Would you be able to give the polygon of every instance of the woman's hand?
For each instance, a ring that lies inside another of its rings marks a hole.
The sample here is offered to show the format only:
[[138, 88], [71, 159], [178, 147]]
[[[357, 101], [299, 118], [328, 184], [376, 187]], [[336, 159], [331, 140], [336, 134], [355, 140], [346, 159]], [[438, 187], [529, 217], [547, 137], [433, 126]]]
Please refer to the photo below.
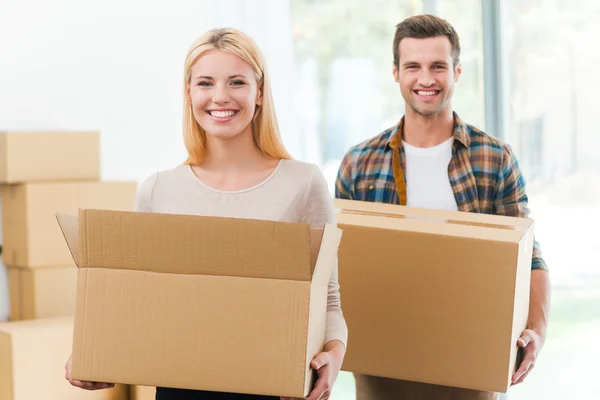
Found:
[[114, 384], [110, 383], [103, 383], [84, 381], [75, 380], [71, 378], [71, 372], [72, 356], [70, 356], [65, 366], [65, 377], [69, 382], [72, 385], [83, 389], [92, 390], [105, 389], [114, 387]]
[[[318, 354], [311, 363], [311, 367], [317, 371], [318, 378], [313, 389], [306, 400], [325, 400], [329, 399], [334, 384], [342, 365], [345, 353], [345, 347], [343, 343], [339, 341], [330, 341], [325, 346], [324, 351]], [[296, 400], [288, 397], [281, 397], [281, 400]]]

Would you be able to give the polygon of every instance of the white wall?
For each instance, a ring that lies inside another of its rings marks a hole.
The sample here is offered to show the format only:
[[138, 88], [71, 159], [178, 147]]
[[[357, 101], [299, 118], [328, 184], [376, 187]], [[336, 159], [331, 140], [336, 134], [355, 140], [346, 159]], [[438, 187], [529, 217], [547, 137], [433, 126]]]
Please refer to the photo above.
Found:
[[157, 169], [168, 168], [182, 161], [185, 155], [181, 138], [182, 66], [189, 45], [203, 32], [212, 27], [233, 26], [251, 35], [259, 44], [267, 57], [272, 75], [277, 108], [286, 142], [293, 152], [297, 146], [290, 113], [293, 65], [291, 32], [289, 16], [289, 1], [273, 0], [193, 0], [175, 1], [105, 0], [101, 2], [76, 0], [0, 0], [0, 129], [99, 129], [102, 133], [102, 179], [141, 179]]
[[[209, 28], [231, 26], [246, 32], [256, 40], [266, 56], [271, 74], [277, 112], [285, 142], [294, 156], [301, 158], [299, 140], [295, 128], [291, 94], [295, 83], [293, 66], [289, 0], [179, 0], [175, 1], [137, 0], [0, 0], [0, 130], [13, 129], [59, 130], [64, 129], [96, 129], [101, 131], [102, 151], [102, 179], [107, 180], [133, 179], [138, 182], [156, 170], [170, 168], [182, 162], [185, 156], [181, 135], [182, 88], [183, 63], [188, 48], [197, 37]], [[6, 305], [2, 271], [0, 267], [0, 318]]]

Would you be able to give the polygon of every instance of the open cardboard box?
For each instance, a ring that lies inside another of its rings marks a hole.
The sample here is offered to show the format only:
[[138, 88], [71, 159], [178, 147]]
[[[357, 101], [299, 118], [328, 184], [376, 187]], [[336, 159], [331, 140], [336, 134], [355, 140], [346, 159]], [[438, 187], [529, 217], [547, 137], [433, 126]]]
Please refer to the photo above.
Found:
[[339, 251], [339, 276], [344, 312], [351, 338], [343, 366], [343, 370], [370, 375], [456, 387], [499, 392], [507, 392], [517, 359], [517, 340], [526, 326], [529, 304], [529, 292], [534, 222], [529, 219], [459, 212], [442, 211], [337, 199], [336, 203], [338, 226], [345, 231]]
[[79, 271], [75, 316], [72, 374], [75, 379], [129, 384], [296, 397], [306, 397], [314, 383], [310, 362], [323, 348], [324, 342], [328, 283], [336, 260], [342, 230], [327, 224], [323, 229], [311, 229], [309, 225], [258, 220], [98, 210], [79, 210], [79, 217], [58, 214], [57, 218]]

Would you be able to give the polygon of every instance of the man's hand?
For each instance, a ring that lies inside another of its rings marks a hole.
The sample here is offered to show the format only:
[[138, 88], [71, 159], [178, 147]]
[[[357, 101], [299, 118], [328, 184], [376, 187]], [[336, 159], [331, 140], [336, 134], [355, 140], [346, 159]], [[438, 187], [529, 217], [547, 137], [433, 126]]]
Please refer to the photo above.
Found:
[[[316, 356], [311, 363], [311, 367], [317, 371], [318, 378], [313, 389], [309, 395], [305, 400], [326, 400], [330, 398], [332, 388], [341, 368], [345, 352], [345, 347], [340, 341], [331, 341], [326, 344], [324, 351]], [[281, 400], [296, 400], [288, 397], [281, 397]]]
[[526, 329], [518, 340], [517, 345], [523, 349], [524, 355], [522, 362], [517, 371], [513, 374], [512, 381], [512, 385], [516, 385], [522, 383], [533, 368], [542, 345], [542, 338], [538, 333], [531, 329]]

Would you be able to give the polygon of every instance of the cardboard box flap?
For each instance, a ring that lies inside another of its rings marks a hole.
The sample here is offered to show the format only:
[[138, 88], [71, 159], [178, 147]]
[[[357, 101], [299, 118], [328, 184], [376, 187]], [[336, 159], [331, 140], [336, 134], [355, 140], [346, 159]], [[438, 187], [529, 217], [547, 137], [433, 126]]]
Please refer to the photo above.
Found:
[[518, 243], [527, 235], [529, 231], [524, 231], [511, 229], [504, 226], [500, 229], [494, 227], [465, 224], [442, 223], [438, 220], [434, 220], [423, 218], [392, 218], [375, 214], [368, 214], [342, 213], [337, 216], [338, 223], [342, 226], [347, 225], [362, 227], [413, 232], [420, 234], [424, 234], [468, 238], [480, 240], [488, 240], [500, 242]]
[[79, 222], [77, 216], [70, 215], [62, 213], [57, 213], [56, 216], [57, 220], [66, 242], [75, 263], [79, 267], [80, 252], [79, 241]]
[[247, 219], [103, 210], [79, 210], [79, 234], [80, 254], [78, 266], [82, 268], [99, 268], [140, 270], [164, 273], [213, 275], [311, 281], [310, 225]]
[[341, 214], [372, 215], [389, 217], [393, 218], [420, 219], [459, 225], [477, 226], [502, 229], [512, 229], [521, 231], [525, 231], [531, 228], [533, 224], [533, 220], [526, 218], [522, 218], [496, 215], [439, 210], [402, 206], [394, 204], [388, 204], [350, 200], [340, 199], [335, 199], [334, 204]]
[[323, 235], [324, 230], [321, 228], [317, 228], [311, 227], [310, 232], [310, 272], [311, 278], [314, 274], [314, 273], [321, 246]]
[[326, 224], [324, 229], [321, 232], [322, 239], [320, 243], [319, 251], [315, 261], [313, 277], [313, 283], [328, 285], [332, 271], [336, 264], [335, 262], [342, 235], [342, 230], [331, 224]]

